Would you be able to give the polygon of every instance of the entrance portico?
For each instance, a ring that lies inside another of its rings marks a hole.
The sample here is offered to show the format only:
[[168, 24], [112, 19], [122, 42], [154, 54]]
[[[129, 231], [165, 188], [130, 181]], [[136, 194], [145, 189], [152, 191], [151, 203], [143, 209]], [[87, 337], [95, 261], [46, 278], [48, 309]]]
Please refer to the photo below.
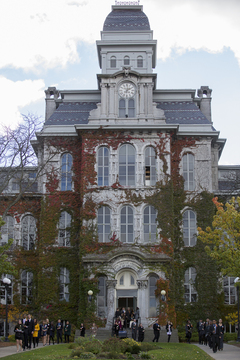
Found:
[[[153, 254], [145, 253], [136, 246], [123, 246], [106, 254], [89, 254], [84, 259], [84, 263], [86, 267], [91, 268], [93, 263], [95, 268], [98, 267], [101, 278], [105, 284], [106, 291], [101, 291], [101, 298], [98, 302], [98, 316], [107, 317], [107, 327], [111, 329], [116, 308], [125, 308], [129, 307], [135, 309], [139, 306], [141, 321], [144, 327], [148, 325], [147, 318], [157, 316], [158, 301], [155, 297], [156, 282], [158, 278], [165, 278], [165, 274], [161, 269], [161, 265], [165, 262], [170, 260], [166, 254]], [[103, 312], [102, 305], [104, 302], [106, 305]], [[105, 299], [102, 299], [103, 292], [105, 295]]]

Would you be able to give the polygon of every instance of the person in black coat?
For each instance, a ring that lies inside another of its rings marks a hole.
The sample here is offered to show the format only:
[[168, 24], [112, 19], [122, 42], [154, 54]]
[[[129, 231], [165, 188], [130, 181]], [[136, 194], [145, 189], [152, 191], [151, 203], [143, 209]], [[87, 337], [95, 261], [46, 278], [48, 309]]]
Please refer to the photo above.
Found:
[[189, 344], [190, 344], [190, 342], [192, 334], [192, 329], [193, 327], [190, 321], [191, 320], [188, 320], [185, 327], [186, 337]]
[[63, 327], [60, 319], [59, 318], [56, 326], [57, 334], [57, 342], [59, 345], [59, 341], [60, 339], [62, 344], [62, 335]]
[[21, 319], [19, 319], [18, 323], [15, 327], [14, 331], [15, 333], [16, 344], [17, 348], [17, 352], [19, 352], [19, 349], [22, 350], [22, 345], [24, 330], [23, 325]]
[[133, 321], [131, 325], [132, 333], [132, 339], [135, 340], [136, 340], [137, 334], [137, 326], [136, 319], [133, 319]]
[[83, 323], [81, 323], [80, 331], [80, 335], [81, 337], [85, 337], [85, 328]]
[[172, 324], [169, 320], [166, 325], [166, 329], [168, 337], [168, 342], [170, 342], [170, 339], [171, 337], [173, 324]]
[[24, 351], [26, 347], [27, 349], [28, 347], [28, 331], [27, 322], [28, 318], [27, 320], [27, 316], [28, 315], [24, 314], [22, 321], [24, 331], [23, 336], [23, 344], [22, 346]]
[[28, 314], [28, 319], [26, 323], [25, 321], [25, 326], [27, 327], [28, 333], [28, 349], [31, 349], [32, 337], [33, 337], [34, 327], [34, 323], [33, 319], [32, 319], [30, 314]]
[[210, 330], [212, 335], [212, 342], [213, 352], [216, 353], [217, 351], [219, 340], [219, 328], [216, 322], [216, 320], [213, 320], [213, 323]]
[[138, 328], [138, 342], [143, 342], [144, 338], [144, 328], [140, 322], [140, 324]]
[[219, 319], [218, 330], [219, 328], [219, 335], [218, 350], [221, 351], [223, 350], [223, 346], [224, 334], [224, 325], [222, 323], [222, 319]]
[[52, 321], [49, 325], [49, 346], [52, 338], [52, 340], [54, 346], [54, 341], [55, 327], [53, 322]]
[[157, 343], [159, 340], [160, 335], [160, 331], [161, 329], [159, 323], [158, 325], [158, 321], [157, 319], [153, 326], [154, 335], [154, 339], [151, 341], [154, 342], [156, 340]]

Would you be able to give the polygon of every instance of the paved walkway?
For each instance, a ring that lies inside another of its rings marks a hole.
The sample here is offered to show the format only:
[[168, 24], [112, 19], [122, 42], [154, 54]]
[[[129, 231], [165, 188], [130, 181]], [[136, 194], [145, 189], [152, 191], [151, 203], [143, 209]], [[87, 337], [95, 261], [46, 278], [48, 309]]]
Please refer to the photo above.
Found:
[[218, 360], [240, 360], [240, 348], [232, 345], [229, 345], [224, 343], [223, 347], [223, 351], [218, 351], [217, 353], [213, 353], [212, 349], [209, 348], [209, 346], [194, 344], [203, 350], [213, 358], [213, 359]]
[[[17, 354], [17, 350], [16, 346], [9, 346], [5, 347], [0, 347], [0, 358], [2, 358], [10, 355]], [[27, 350], [19, 352], [19, 354], [26, 352], [30, 352], [35, 349], [32, 348], [31, 350]], [[39, 343], [39, 348], [43, 347], [42, 346], [42, 343]], [[38, 348], [37, 346], [36, 350]], [[52, 346], [51, 344], [50, 346]]]

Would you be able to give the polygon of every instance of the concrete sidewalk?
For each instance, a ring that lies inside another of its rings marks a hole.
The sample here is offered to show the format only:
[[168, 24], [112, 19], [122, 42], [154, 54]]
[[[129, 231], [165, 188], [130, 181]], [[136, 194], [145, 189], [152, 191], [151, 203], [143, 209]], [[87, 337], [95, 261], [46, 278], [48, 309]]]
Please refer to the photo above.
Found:
[[209, 348], [209, 346], [202, 345], [196, 344], [192, 344], [197, 346], [203, 350], [213, 358], [213, 359], [218, 360], [240, 360], [240, 348], [236, 346], [230, 345], [224, 343], [223, 347], [223, 351], [218, 351], [217, 353], [213, 353], [212, 349]]
[[[2, 358], [10, 355], [17, 354], [21, 354], [27, 352], [32, 352], [30, 351], [35, 350], [42, 347], [42, 343], [39, 343], [39, 346], [34, 349], [35, 348], [31, 348], [31, 350], [19, 351], [21, 352], [17, 353], [17, 349], [16, 346], [10, 346], [4, 347], [0, 347], [0, 358]], [[51, 344], [50, 346], [52, 346]]]

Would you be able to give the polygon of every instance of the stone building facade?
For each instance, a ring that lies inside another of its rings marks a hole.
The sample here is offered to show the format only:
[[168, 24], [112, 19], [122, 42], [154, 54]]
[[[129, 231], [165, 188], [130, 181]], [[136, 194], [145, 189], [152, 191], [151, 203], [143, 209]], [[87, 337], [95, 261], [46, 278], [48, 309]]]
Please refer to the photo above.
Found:
[[[170, 280], [165, 271], [166, 267], [171, 267], [173, 259], [167, 251], [151, 251], [160, 246], [163, 239], [161, 226], [158, 222], [158, 208], [153, 206], [153, 197], [160, 182], [163, 187], [174, 174], [174, 156], [178, 156], [178, 174], [183, 179], [186, 198], [191, 200], [204, 192], [211, 193], [218, 193], [218, 163], [225, 141], [214, 128], [211, 113], [211, 89], [207, 86], [202, 86], [197, 91], [192, 89], [166, 90], [156, 88], [156, 75], [153, 71], [156, 65], [157, 41], [153, 39], [153, 34], [148, 19], [140, 5], [115, 5], [105, 21], [101, 33], [101, 40], [97, 40], [97, 51], [101, 73], [97, 75], [98, 85], [97, 90], [60, 90], [50, 86], [46, 91], [46, 117], [42, 132], [37, 134], [38, 142], [33, 143], [39, 156], [39, 163], [43, 162], [49, 152], [46, 144], [42, 149], [39, 139], [52, 140], [51, 146], [58, 142], [59, 151], [48, 164], [49, 173], [54, 168], [59, 182], [57, 192], [76, 192], [72, 167], [75, 156], [71, 150], [64, 149], [59, 143], [59, 138], [70, 141], [80, 141], [82, 152], [78, 155], [84, 157], [84, 146], [88, 147], [87, 151], [94, 159], [94, 181], [87, 183], [85, 193], [81, 192], [79, 208], [84, 207], [90, 199], [94, 205], [95, 216], [82, 218], [81, 225], [86, 228], [96, 227], [98, 240], [102, 244], [110, 243], [113, 237], [118, 238], [121, 245], [107, 252], [93, 251], [83, 254], [77, 265], [86, 272], [90, 279], [98, 278], [98, 293], [96, 294], [97, 316], [107, 319], [107, 326], [111, 327], [116, 309], [124, 307], [139, 308], [143, 325], [147, 326], [152, 318], [156, 317], [159, 310], [159, 299], [155, 297], [157, 279]], [[190, 249], [197, 245], [196, 239], [198, 220], [196, 214], [187, 203], [181, 206], [181, 225], [183, 246], [178, 249], [179, 253], [183, 247]], [[197, 292], [194, 285], [196, 271], [190, 260], [179, 285], [183, 299], [183, 303], [197, 302]], [[59, 217], [57, 238], [53, 240], [53, 246], [70, 247], [71, 209], [65, 206]], [[68, 302], [71, 298], [69, 268], [61, 265], [59, 277], [61, 287], [60, 298]], [[44, 197], [49, 191], [47, 184], [48, 173], [39, 178], [38, 191]], [[103, 137], [97, 139], [89, 145], [88, 139], [99, 131], [104, 133]], [[173, 144], [178, 142], [180, 150], [173, 150]], [[19, 238], [24, 234], [19, 229]], [[80, 292], [79, 298], [87, 295]], [[23, 240], [19, 239], [19, 244], [23, 246]], [[115, 141], [121, 137], [121, 141]]]

